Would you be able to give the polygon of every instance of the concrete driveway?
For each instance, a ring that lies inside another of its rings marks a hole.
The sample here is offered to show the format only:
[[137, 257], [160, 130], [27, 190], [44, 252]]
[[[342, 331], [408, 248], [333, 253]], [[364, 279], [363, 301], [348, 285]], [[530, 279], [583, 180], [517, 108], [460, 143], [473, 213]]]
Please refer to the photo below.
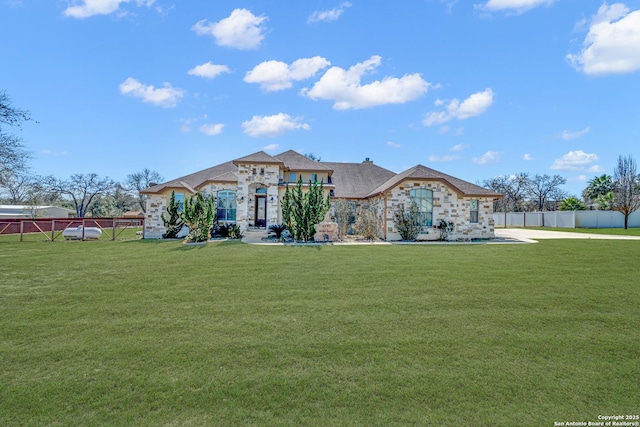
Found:
[[495, 238], [514, 239], [522, 241], [535, 241], [543, 239], [592, 239], [615, 240], [640, 240], [640, 236], [628, 236], [616, 235], [596, 234], [573, 232], [552, 231], [516, 228], [495, 228]]

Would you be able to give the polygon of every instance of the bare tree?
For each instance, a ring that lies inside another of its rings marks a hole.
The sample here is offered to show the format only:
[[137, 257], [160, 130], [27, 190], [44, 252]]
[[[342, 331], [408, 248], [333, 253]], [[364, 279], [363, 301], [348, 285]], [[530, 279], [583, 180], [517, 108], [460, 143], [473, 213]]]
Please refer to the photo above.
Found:
[[4, 174], [0, 174], [0, 194], [4, 196], [3, 199], [11, 205], [25, 204], [35, 190], [38, 183], [38, 178], [24, 171], [8, 171]]
[[550, 208], [549, 203], [553, 197], [556, 202], [565, 198], [564, 193], [560, 188], [560, 186], [566, 184], [566, 179], [559, 175], [555, 175], [551, 176], [546, 174], [542, 175], [536, 174], [534, 177], [529, 179], [528, 192], [534, 203], [538, 211], [549, 210]]
[[495, 211], [501, 211], [505, 212], [512, 211], [519, 212], [525, 209], [524, 203], [529, 192], [530, 180], [527, 173], [520, 173], [510, 176], [500, 176], [484, 181], [484, 186], [496, 192], [503, 194], [505, 196], [498, 201], [494, 207]]
[[108, 177], [100, 178], [96, 173], [86, 174], [73, 174], [68, 181], [50, 176], [43, 179], [43, 186], [50, 192], [56, 193], [62, 196], [66, 196], [70, 198], [76, 211], [77, 217], [84, 217], [95, 198], [100, 195], [109, 194], [115, 189], [115, 182]]
[[164, 178], [156, 171], [145, 168], [140, 172], [138, 172], [127, 175], [126, 184], [128, 190], [136, 193], [140, 207], [143, 212], [146, 212], [146, 202], [147, 196], [141, 193], [141, 191], [160, 182], [164, 181]]
[[20, 129], [22, 123], [31, 120], [30, 112], [13, 107], [10, 98], [5, 91], [0, 91], [0, 177], [7, 174], [21, 172], [27, 170], [27, 162], [29, 155], [22, 143], [22, 138], [13, 134], [5, 132], [6, 126], [16, 129]]
[[624, 216], [624, 228], [628, 229], [628, 219], [629, 215], [640, 208], [640, 177], [637, 172], [636, 162], [631, 155], [624, 156], [620, 155], [618, 158], [617, 165], [614, 170], [612, 191], [613, 197], [612, 206], [612, 210], [620, 211]]

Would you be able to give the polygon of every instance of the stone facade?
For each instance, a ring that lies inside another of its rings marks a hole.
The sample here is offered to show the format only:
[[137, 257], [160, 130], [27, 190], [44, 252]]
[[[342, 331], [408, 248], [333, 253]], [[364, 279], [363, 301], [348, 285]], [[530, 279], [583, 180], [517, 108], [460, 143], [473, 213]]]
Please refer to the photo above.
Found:
[[[206, 196], [217, 198], [220, 191], [232, 191], [235, 195], [234, 206], [225, 211], [235, 208], [235, 218], [219, 221], [238, 224], [242, 230], [252, 227], [267, 227], [283, 222], [280, 203], [284, 196], [287, 185], [293, 186], [301, 177], [305, 186], [311, 179], [325, 184], [325, 194], [347, 201], [357, 210], [374, 202], [381, 208], [382, 225], [380, 237], [387, 240], [401, 240], [394, 223], [394, 213], [400, 204], [408, 207], [411, 203], [411, 191], [417, 189], [430, 190], [432, 195], [432, 225], [424, 227], [424, 232], [418, 236], [418, 240], [437, 240], [441, 234], [436, 227], [441, 220], [454, 222], [455, 229], [450, 238], [463, 240], [489, 238], [494, 237], [493, 200], [502, 196], [488, 190], [420, 165], [398, 174], [376, 166], [368, 159], [360, 164], [315, 162], [291, 150], [276, 156], [260, 152], [155, 186], [143, 191], [148, 196], [144, 232], [144, 238], [161, 238], [165, 231], [162, 216], [166, 211], [172, 191], [187, 198], [202, 190]], [[337, 240], [337, 230], [318, 228], [320, 240]], [[325, 217], [325, 221], [330, 221], [334, 213], [332, 209]], [[472, 202], [478, 211], [471, 212]]]
[[[385, 229], [381, 236], [387, 240], [402, 240], [394, 224], [394, 213], [400, 205], [409, 206], [411, 202], [410, 193], [412, 189], [427, 189], [433, 191], [433, 201], [432, 224], [431, 228], [425, 228], [423, 233], [419, 234], [418, 240], [437, 240], [440, 235], [437, 226], [441, 220], [454, 222], [455, 228], [450, 238], [452, 240], [485, 239], [494, 237], [494, 222], [492, 217], [493, 209], [493, 199], [473, 197], [460, 197], [457, 192], [441, 182], [426, 182], [422, 180], [406, 181], [384, 193], [382, 197], [383, 203], [386, 207], [384, 219]], [[471, 217], [470, 206], [472, 200], [478, 200], [478, 222], [470, 222]]]

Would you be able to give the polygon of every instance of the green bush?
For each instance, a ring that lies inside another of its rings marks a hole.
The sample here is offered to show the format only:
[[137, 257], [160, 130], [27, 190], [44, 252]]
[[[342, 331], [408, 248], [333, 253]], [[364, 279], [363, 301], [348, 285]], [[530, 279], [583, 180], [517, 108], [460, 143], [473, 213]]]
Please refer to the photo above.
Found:
[[323, 221], [325, 215], [329, 209], [330, 205], [329, 194], [325, 199], [324, 194], [323, 184], [309, 181], [308, 190], [303, 192], [303, 182], [301, 176], [295, 186], [291, 191], [287, 185], [282, 203], [282, 214], [285, 225], [292, 235], [295, 241], [308, 241], [312, 240], [315, 233], [315, 225]]
[[186, 242], [203, 242], [209, 239], [212, 226], [215, 219], [216, 212], [212, 198], [205, 198], [201, 192], [198, 192], [196, 196], [185, 199], [184, 208], [182, 215], [182, 219], [184, 223], [189, 229], [189, 233], [185, 239]]
[[278, 240], [282, 238], [282, 234], [287, 228], [286, 224], [282, 223], [283, 224], [274, 224], [270, 226], [269, 227], [269, 231], [275, 234], [275, 236]]
[[179, 204], [175, 198], [175, 192], [172, 192], [167, 209], [168, 218], [167, 216], [166, 218], [164, 212], [161, 216], [166, 232], [161, 236], [166, 239], [177, 238], [184, 224], [183, 224], [181, 215], [179, 211]]

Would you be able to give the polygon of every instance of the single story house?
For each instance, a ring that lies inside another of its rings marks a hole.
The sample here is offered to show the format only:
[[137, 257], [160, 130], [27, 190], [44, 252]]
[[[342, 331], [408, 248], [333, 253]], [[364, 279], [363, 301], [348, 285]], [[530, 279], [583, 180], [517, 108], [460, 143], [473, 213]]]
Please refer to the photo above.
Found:
[[[332, 200], [346, 200], [356, 207], [375, 203], [381, 208], [382, 224], [379, 233], [380, 238], [388, 240], [401, 240], [394, 223], [394, 212], [400, 204], [408, 207], [412, 202], [417, 204], [423, 229], [419, 239], [432, 240], [439, 236], [435, 227], [440, 219], [453, 222], [456, 227], [451, 237], [468, 239], [475, 238], [490, 238], [494, 236], [493, 203], [503, 195], [424, 166], [418, 165], [398, 174], [378, 166], [368, 159], [360, 163], [349, 163], [314, 161], [294, 151], [290, 150], [273, 156], [261, 151], [185, 176], [149, 187], [141, 192], [147, 196], [144, 238], [160, 238], [165, 231], [162, 216], [173, 191], [178, 202], [199, 192], [216, 199], [217, 220], [222, 223], [237, 223], [243, 231], [250, 227], [265, 227], [282, 222], [281, 203], [287, 185], [294, 186], [300, 177], [306, 185], [310, 182], [322, 182], [325, 190]], [[331, 217], [331, 211], [327, 216], [328, 221]]]

